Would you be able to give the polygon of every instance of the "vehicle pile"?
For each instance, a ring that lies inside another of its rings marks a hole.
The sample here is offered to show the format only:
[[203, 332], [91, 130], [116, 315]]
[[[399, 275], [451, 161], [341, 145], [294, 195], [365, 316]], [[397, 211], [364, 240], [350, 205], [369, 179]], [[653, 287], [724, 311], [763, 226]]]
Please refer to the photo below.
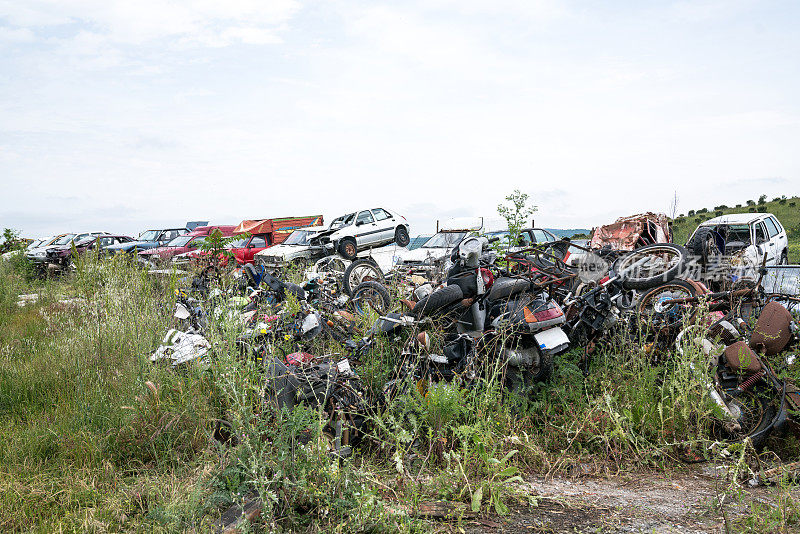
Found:
[[[772, 431], [781, 430], [800, 405], [800, 392], [783, 376], [781, 356], [798, 341], [798, 268], [786, 265], [786, 232], [772, 214], [747, 214], [714, 218], [700, 225], [684, 247], [674, 244], [667, 217], [650, 213], [623, 218], [594, 230], [585, 247], [539, 228], [487, 231], [482, 221], [437, 225], [437, 233], [417, 250], [408, 250], [410, 227], [403, 216], [381, 207], [339, 216], [325, 229], [320, 215], [243, 221], [237, 226], [212, 226], [198, 221], [180, 229], [148, 230], [138, 240], [104, 233], [63, 234], [44, 246], [34, 243], [25, 254], [33, 262], [74, 268], [75, 255], [92, 250], [107, 256], [131, 256], [154, 273], [179, 271], [152, 269], [171, 264], [185, 274], [176, 298], [175, 327], [167, 332], [150, 360], [175, 366], [208, 365], [215, 357], [215, 339], [235, 325], [238, 356], [262, 368], [267, 401], [289, 410], [300, 403], [317, 408], [325, 414], [334, 455], [348, 455], [371, 419], [389, 400], [413, 387], [424, 393], [432, 384], [444, 382], [467, 388], [495, 379], [507, 395], [537, 395], [537, 384], [549, 381], [560, 355], [572, 350], [580, 350], [583, 372], [589, 373], [592, 356], [625, 345], [640, 347], [654, 362], [700, 355], [697, 375], [714, 407], [716, 438], [737, 441], [747, 438], [758, 447]], [[392, 349], [393, 370], [380, 392], [364, 388], [358, 375], [362, 361], [379, 343]], [[223, 249], [199, 246], [212, 238], [228, 240]]]
[[[301, 403], [324, 412], [332, 455], [347, 456], [363, 435], [371, 415], [380, 411], [395, 396], [416, 387], [423, 394], [431, 385], [445, 382], [467, 389], [488, 380], [498, 380], [507, 395], [538, 395], [537, 383], [548, 381], [560, 356], [573, 348], [581, 351], [585, 373], [593, 355], [625, 343], [637, 345], [655, 361], [700, 354], [708, 366], [697, 374], [711, 379], [706, 386], [718, 420], [713, 424], [716, 439], [738, 441], [748, 438], [758, 448], [771, 433], [784, 428], [791, 412], [800, 408], [800, 392], [776, 370], [782, 365], [776, 358], [798, 341], [797, 293], [776, 291], [776, 267], [762, 266], [757, 280], [742, 280], [714, 293], [704, 283], [684, 277], [691, 259], [685, 248], [669, 243], [653, 243], [628, 251], [581, 248], [583, 255], [578, 265], [566, 261], [576, 245], [564, 239], [511, 251], [496, 249], [497, 236], [475, 235], [462, 238], [448, 256], [447, 269], [438, 276], [425, 276], [411, 266], [401, 264], [385, 274], [372, 259], [357, 260], [341, 270], [343, 259], [335, 255], [324, 258], [307, 271], [273, 270], [250, 264], [221, 276], [210, 276], [208, 268], [184, 279], [176, 301], [177, 328], [169, 331], [150, 360], [175, 366], [208, 365], [215, 356], [212, 332], [231, 324], [241, 325], [235, 341], [239, 356], [260, 366], [265, 384], [264, 401], [289, 410]], [[382, 338], [391, 348], [395, 367], [379, 394], [369, 393], [358, 376], [363, 360]], [[303, 275], [302, 283], [291, 283], [290, 276]]]

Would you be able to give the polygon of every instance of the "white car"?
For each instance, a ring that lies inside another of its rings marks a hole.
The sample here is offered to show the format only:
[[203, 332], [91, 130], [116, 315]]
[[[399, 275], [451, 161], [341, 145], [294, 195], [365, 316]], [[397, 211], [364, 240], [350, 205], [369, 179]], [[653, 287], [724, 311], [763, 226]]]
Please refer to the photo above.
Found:
[[310, 246], [322, 246], [329, 252], [337, 252], [347, 259], [352, 260], [356, 259], [358, 252], [370, 248], [386, 245], [394, 242], [401, 247], [407, 246], [410, 242], [409, 231], [409, 225], [404, 217], [390, 210], [383, 208], [373, 208], [350, 213], [337, 218], [332, 221], [328, 229], [322, 231], [310, 241]]
[[319, 245], [313, 247], [309, 242], [324, 229], [320, 226], [300, 228], [294, 231], [280, 244], [270, 247], [255, 254], [255, 263], [263, 265], [269, 269], [278, 269], [293, 265], [303, 268], [311, 265], [326, 254], [325, 248]]
[[757, 268], [762, 265], [788, 265], [788, 239], [785, 229], [774, 215], [767, 213], [746, 213], [725, 215], [707, 220], [699, 225], [687, 242], [686, 247], [704, 269], [708, 277], [710, 269], [716, 266], [726, 269], [731, 269], [742, 271], [737, 276], [744, 278], [758, 278]]

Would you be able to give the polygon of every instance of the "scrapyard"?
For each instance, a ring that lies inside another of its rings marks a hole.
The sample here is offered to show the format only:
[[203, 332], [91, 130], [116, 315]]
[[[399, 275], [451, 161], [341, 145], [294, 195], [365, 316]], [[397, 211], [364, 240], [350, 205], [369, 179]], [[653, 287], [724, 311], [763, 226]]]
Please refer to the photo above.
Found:
[[[18, 294], [15, 314], [37, 309], [47, 331], [80, 333], [75, 383], [84, 390], [88, 374], [102, 377], [97, 393], [120, 410], [98, 439], [110, 461], [181, 466], [206, 453], [218, 464], [200, 482], [203, 520], [180, 519], [182, 525], [235, 533], [248, 528], [295, 528], [308, 519], [321, 525], [336, 498], [338, 513], [357, 514], [336, 524], [384, 521], [392, 530], [468, 526], [480, 529], [570, 526], [546, 510], [560, 501], [553, 488], [565, 481], [618, 496], [619, 490], [594, 480], [611, 469], [645, 473], [688, 465], [728, 488], [763, 488], [793, 480], [797, 469], [797, 415], [800, 411], [797, 363], [800, 267], [783, 261], [786, 233], [780, 221], [770, 213], [714, 219], [687, 232], [686, 246], [674, 243], [673, 219], [652, 213], [623, 217], [594, 229], [586, 239], [563, 238], [533, 224], [490, 229], [482, 218], [436, 221], [437, 232], [412, 251], [408, 249], [411, 227], [402, 215], [379, 207], [338, 217], [326, 226], [321, 215], [243, 221], [237, 225], [188, 224], [183, 229], [147, 230], [138, 240], [106, 233], [61, 234], [48, 243], [19, 241], [3, 265], [9, 281], [23, 264], [29, 280], [47, 283], [49, 293]], [[592, 517], [574, 527], [619, 525], [712, 526], [716, 520], [679, 517], [646, 524], [618, 509], [593, 507]], [[146, 522], [147, 513], [134, 499], [123, 508]], [[717, 502], [721, 514], [741, 514], [741, 506]], [[585, 500], [563, 506], [587, 510]], [[705, 489], [706, 497], [729, 494]]]

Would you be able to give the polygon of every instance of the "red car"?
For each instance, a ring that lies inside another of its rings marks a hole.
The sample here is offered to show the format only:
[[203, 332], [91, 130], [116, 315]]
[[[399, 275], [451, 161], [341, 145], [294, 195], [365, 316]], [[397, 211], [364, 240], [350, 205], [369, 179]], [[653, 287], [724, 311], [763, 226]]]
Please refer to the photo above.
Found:
[[138, 261], [150, 265], [167, 262], [174, 256], [188, 252], [199, 248], [208, 235], [215, 230], [219, 230], [224, 237], [231, 237], [236, 226], [230, 225], [217, 225], [215, 226], [203, 226], [195, 228], [192, 232], [179, 236], [173, 239], [165, 246], [142, 251], [138, 253]]

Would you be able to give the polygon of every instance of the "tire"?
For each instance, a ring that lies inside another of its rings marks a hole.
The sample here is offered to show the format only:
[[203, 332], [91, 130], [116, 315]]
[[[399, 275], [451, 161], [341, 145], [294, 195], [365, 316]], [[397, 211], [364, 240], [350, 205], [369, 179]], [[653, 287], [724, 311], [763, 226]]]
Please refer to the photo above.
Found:
[[353, 292], [357, 286], [364, 282], [371, 281], [376, 281], [382, 283], [385, 281], [383, 273], [374, 261], [370, 259], [361, 259], [353, 262], [345, 269], [343, 277], [343, 290], [346, 295], [353, 296]]
[[389, 292], [383, 284], [373, 281], [367, 281], [358, 285], [353, 292], [352, 297], [354, 304], [354, 308], [357, 313], [363, 314], [371, 308], [380, 315], [384, 315], [389, 311], [391, 304], [391, 298]]
[[401, 247], [405, 247], [409, 245], [410, 241], [410, 237], [407, 229], [403, 226], [398, 226], [395, 232], [395, 238], [394, 240], [397, 245]]
[[738, 419], [742, 427], [741, 432], [732, 432], [725, 429], [723, 423], [717, 421], [711, 429], [715, 437], [728, 441], [739, 442], [750, 436], [754, 448], [758, 450], [762, 448], [771, 431], [756, 436], [769, 426], [777, 413], [774, 403], [769, 400], [774, 396], [767, 388], [756, 386], [741, 393], [734, 389], [728, 392], [734, 394], [734, 400], [728, 402], [729, 406], [732, 402], [741, 408], [750, 408], [742, 411], [743, 415]]
[[358, 250], [357, 245], [355, 239], [351, 238], [344, 238], [339, 242], [338, 249], [339, 254], [346, 259], [351, 261], [355, 261], [357, 256]]
[[789, 264], [788, 257], [788, 253], [785, 249], [781, 255], [779, 262], [779, 265], [787, 265]]
[[664, 307], [659, 306], [659, 300], [669, 298], [684, 298], [696, 296], [697, 291], [695, 286], [683, 280], [677, 279], [649, 290], [639, 298], [636, 309], [638, 324], [659, 330], [663, 328], [676, 328], [682, 325], [686, 316], [693, 313], [694, 306], [689, 306], [677, 304]]
[[437, 311], [447, 306], [463, 299], [463, 293], [460, 287], [456, 285], [451, 285], [438, 290], [418, 301], [411, 313], [416, 318], [420, 318], [433, 315]]
[[[685, 248], [678, 245], [662, 243], [642, 247], [618, 259], [615, 263], [613, 269], [618, 275], [623, 275], [627, 271], [631, 272], [623, 280], [623, 287], [626, 289], [647, 290], [670, 281], [677, 277], [683, 270], [688, 254]], [[638, 266], [635, 273], [631, 268], [638, 262], [649, 257], [650, 261]], [[668, 261], [665, 266], [664, 261]]]
[[710, 227], [699, 227], [691, 239], [687, 244], [686, 247], [690, 253], [699, 258], [702, 264], [705, 265], [709, 264], [710, 256], [717, 250], [713, 229]]

